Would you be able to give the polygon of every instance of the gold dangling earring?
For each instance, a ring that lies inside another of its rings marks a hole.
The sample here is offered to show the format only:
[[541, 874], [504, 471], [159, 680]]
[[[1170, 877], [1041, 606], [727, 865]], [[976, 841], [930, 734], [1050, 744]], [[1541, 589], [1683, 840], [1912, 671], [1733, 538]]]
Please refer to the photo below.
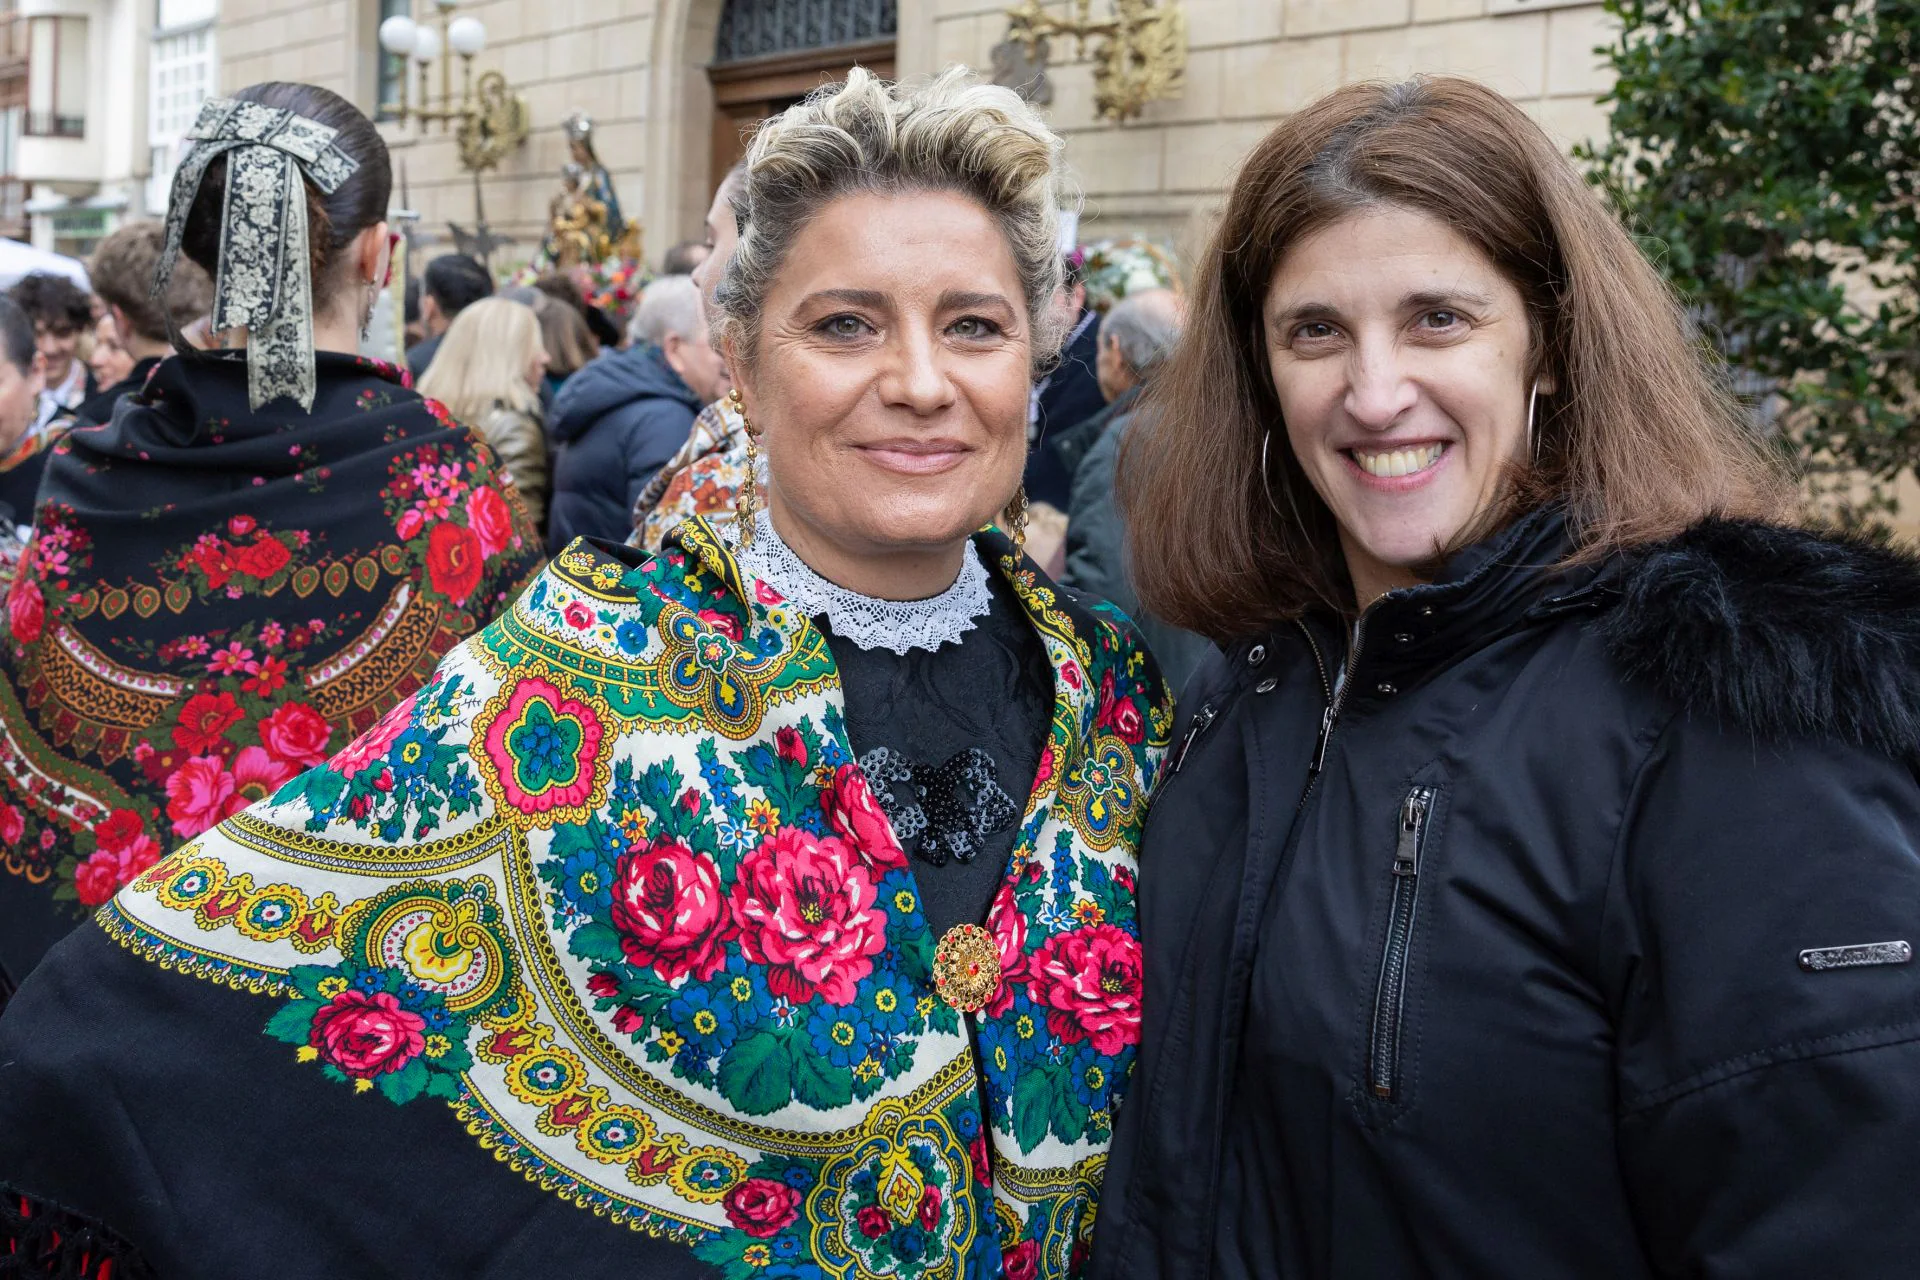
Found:
[[1016, 560], [1024, 556], [1028, 513], [1028, 499], [1023, 484], [1017, 490], [1004, 512], [1008, 532], [1014, 547]]
[[737, 387], [728, 392], [727, 406], [733, 413], [739, 416], [746, 434], [746, 449], [745, 472], [737, 492], [736, 511], [738, 546], [742, 551], [752, 546], [758, 501], [756, 478], [759, 462], [755, 433], [746, 415], [742, 398]]

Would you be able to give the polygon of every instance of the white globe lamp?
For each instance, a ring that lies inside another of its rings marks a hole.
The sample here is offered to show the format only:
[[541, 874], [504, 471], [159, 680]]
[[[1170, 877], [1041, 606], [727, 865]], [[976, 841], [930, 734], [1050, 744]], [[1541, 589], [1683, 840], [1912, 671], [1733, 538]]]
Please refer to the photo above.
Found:
[[406, 58], [414, 52], [420, 30], [412, 18], [402, 15], [397, 15], [385, 19], [378, 28], [378, 40], [382, 48], [389, 53]]
[[452, 20], [447, 31], [447, 41], [453, 52], [468, 58], [476, 56], [486, 47], [486, 31], [484, 25], [479, 19], [469, 16], [463, 16]]

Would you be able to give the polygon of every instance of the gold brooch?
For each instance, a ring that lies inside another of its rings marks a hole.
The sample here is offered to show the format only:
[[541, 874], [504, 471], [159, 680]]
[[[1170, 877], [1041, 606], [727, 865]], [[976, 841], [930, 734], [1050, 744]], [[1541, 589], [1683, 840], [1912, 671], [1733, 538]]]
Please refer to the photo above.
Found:
[[988, 931], [977, 924], [958, 924], [948, 930], [937, 945], [933, 969], [935, 989], [952, 1007], [962, 1013], [973, 1013], [981, 1010], [999, 989], [1001, 970], [997, 946]]

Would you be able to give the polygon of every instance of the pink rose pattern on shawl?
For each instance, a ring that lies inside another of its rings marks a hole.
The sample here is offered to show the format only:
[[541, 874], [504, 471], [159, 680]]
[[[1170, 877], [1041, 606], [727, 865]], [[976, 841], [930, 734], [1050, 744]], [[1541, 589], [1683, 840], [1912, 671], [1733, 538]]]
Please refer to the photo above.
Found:
[[[1131, 821], [1082, 836], [1102, 815], [1078, 810], [1064, 782], [1077, 776], [1097, 733], [1113, 769], [1145, 793], [1166, 731], [1167, 705], [1116, 629], [1080, 624], [1061, 680], [1077, 690], [1082, 740], [1058, 717], [1006, 877], [985, 922], [1000, 960], [1001, 984], [981, 1014], [965, 1020], [935, 995], [929, 971], [934, 945], [909, 863], [853, 756], [835, 707], [765, 695], [750, 659], [776, 643], [757, 619], [766, 593], [743, 583], [746, 600], [678, 546], [637, 572], [576, 544], [521, 607], [555, 643], [634, 654], [660, 651], [659, 631], [600, 604], [630, 589], [656, 614], [670, 606], [725, 642], [677, 659], [726, 682], [747, 729], [730, 737], [695, 717], [656, 731], [641, 721], [671, 715], [662, 697], [618, 699], [586, 672], [515, 660], [508, 624], [498, 623], [474, 644], [505, 660], [497, 682], [475, 689], [461, 664], [311, 773], [282, 785], [276, 822], [311, 816], [355, 828], [382, 845], [407, 842], [380, 805], [424, 785], [457, 791], [436, 769], [491, 801], [490, 815], [528, 831], [537, 905], [598, 1029], [664, 1086], [771, 1129], [857, 1123], [863, 1103], [904, 1097], [961, 1037], [973, 1041], [981, 1076], [938, 1105], [940, 1129], [903, 1128], [839, 1174], [824, 1201], [821, 1162], [809, 1155], [690, 1156], [670, 1171], [673, 1188], [725, 1217], [703, 1258], [730, 1280], [744, 1280], [782, 1258], [830, 1260], [836, 1272], [1067, 1275], [1070, 1246], [1043, 1245], [1050, 1213], [997, 1229], [988, 1183], [1046, 1166], [1060, 1148], [1095, 1153], [1108, 1142], [1139, 1034], [1140, 958], [1134, 922]], [[273, 1033], [342, 1079], [402, 1103], [436, 1086], [463, 1061], [506, 1062], [516, 1096], [539, 1109], [543, 1133], [577, 1132], [580, 1150], [604, 1165], [630, 1161], [632, 1182], [659, 1187], [671, 1159], [619, 1104], [545, 1090], [571, 1069], [542, 1039], [473, 1028], [396, 969], [351, 962], [303, 974]], [[177, 815], [186, 825], [211, 821], [294, 755], [315, 750], [310, 726], [283, 722], [256, 747], [197, 757]]]

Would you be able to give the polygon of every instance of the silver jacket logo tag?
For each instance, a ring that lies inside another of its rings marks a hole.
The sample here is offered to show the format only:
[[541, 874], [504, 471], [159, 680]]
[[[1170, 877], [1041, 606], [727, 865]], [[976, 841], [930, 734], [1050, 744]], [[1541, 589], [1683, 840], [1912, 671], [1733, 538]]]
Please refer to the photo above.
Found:
[[1798, 957], [1799, 966], [1808, 973], [1835, 969], [1906, 964], [1913, 959], [1913, 949], [1907, 941], [1892, 941], [1869, 944], [1853, 945], [1803, 950]]

